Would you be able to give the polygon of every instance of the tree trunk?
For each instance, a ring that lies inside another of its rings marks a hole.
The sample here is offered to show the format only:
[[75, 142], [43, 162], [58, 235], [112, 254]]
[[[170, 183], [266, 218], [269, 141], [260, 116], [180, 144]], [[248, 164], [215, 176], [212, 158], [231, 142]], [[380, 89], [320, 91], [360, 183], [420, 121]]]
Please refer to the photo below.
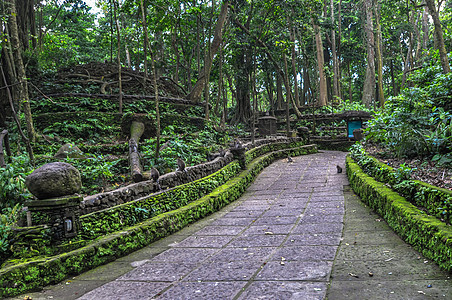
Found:
[[30, 104], [29, 100], [27, 79], [25, 69], [22, 58], [22, 49], [19, 38], [18, 25], [16, 17], [17, 13], [15, 4], [15, 0], [9, 0], [10, 17], [8, 19], [8, 26], [10, 31], [11, 37], [12, 52], [14, 59], [14, 65], [17, 75], [17, 82], [19, 82], [18, 88], [19, 100], [24, 112], [28, 135], [30, 142], [35, 142], [36, 138], [36, 133], [34, 128]]
[[144, 42], [143, 40], [144, 46], [144, 72], [145, 79], [144, 77], [144, 82], [146, 82], [146, 78], [148, 77], [147, 56], [148, 46], [148, 41], [149, 41], [147, 29], [146, 10], [145, 11], [146, 4], [146, 0], [142, 0], [140, 1], [142, 20], [142, 24], [144, 35]]
[[206, 58], [204, 67], [200, 71], [198, 80], [192, 90], [187, 98], [195, 102], [199, 102], [201, 95], [206, 83], [209, 79], [210, 72], [212, 65], [213, 59], [221, 43], [222, 39], [223, 26], [224, 26], [228, 13], [228, 9], [229, 1], [224, 1], [222, 5], [219, 17], [215, 28], [214, 37], [212, 43], [210, 47], [209, 54]]
[[378, 88], [378, 98], [380, 103], [380, 107], [384, 107], [385, 100], [383, 88], [383, 70], [382, 72], [383, 67], [382, 50], [381, 48], [382, 44], [381, 32], [380, 21], [380, 14], [378, 6], [380, 4], [377, 4], [375, 8], [376, 30], [377, 28], [376, 35], [377, 36], [376, 43], [376, 54], [377, 58]]
[[362, 103], [369, 109], [375, 100], [375, 58], [374, 49], [375, 45], [373, 27], [373, 17], [372, 0], [364, 0], [364, 11], [366, 15], [365, 28], [367, 47], [367, 65], [362, 98]]
[[282, 109], [283, 98], [282, 87], [282, 81], [281, 76], [278, 72], [276, 75], [277, 79], [276, 80], [277, 98], [277, 108], [278, 110]]
[[443, 32], [439, 18], [438, 14], [435, 7], [435, 1], [433, 0], [425, 0], [426, 3], [429, 10], [429, 12], [432, 17], [434, 25], [434, 34], [436, 42], [437, 47], [439, 51], [441, 64], [442, 65], [443, 73], [446, 74], [450, 72], [452, 72], [451, 71], [444, 42]]
[[324, 56], [323, 52], [324, 50], [319, 26], [318, 25], [314, 23], [314, 19], [312, 18], [311, 20], [312, 22], [315, 34], [316, 49], [317, 55], [317, 60], [319, 76], [319, 100], [318, 102], [319, 106], [323, 106], [327, 105], [327, 87], [326, 80], [324, 72]]
[[[286, 91], [286, 129], [287, 137], [291, 136], [290, 135], [290, 122], [289, 105], [291, 97], [291, 89], [289, 88]], [[285, 53], [283, 55], [284, 65], [286, 73], [287, 75], [287, 59]], [[285, 78], [286, 76], [285, 80], [288, 81], [288, 77], [286, 74]], [[289, 84], [286, 84], [286, 87], [291, 87], [289, 85]], [[295, 106], [294, 109], [296, 108]]]
[[131, 173], [132, 178], [134, 182], [139, 182], [143, 180], [142, 167], [140, 160], [140, 155], [138, 149], [139, 140], [144, 132], [145, 125], [141, 122], [133, 121], [131, 125], [130, 133], [129, 148], [129, 162]]
[[[336, 36], [334, 22], [334, 4], [333, 0], [330, 1], [331, 18], [332, 24], [333, 24], [331, 32], [332, 51], [333, 65], [333, 101], [335, 101], [340, 97], [339, 92], [339, 72], [337, 55], [336, 48]], [[339, 23], [341, 22], [339, 19]]]
[[116, 26], [117, 34], [117, 54], [118, 72], [119, 92], [119, 97], [118, 95], [119, 103], [119, 113], [122, 114], [123, 106], [122, 80], [121, 71], [122, 69], [121, 65], [120, 50], [121, 45], [120, 40], [120, 27], [119, 22], [117, 16], [118, 5], [116, 1], [117, 0], [113, 0], [114, 2], [114, 18]]
[[297, 54], [295, 48], [295, 36], [294, 29], [291, 25], [290, 32], [290, 36], [292, 44], [291, 51], [291, 57], [292, 71], [294, 83], [295, 105], [300, 108], [300, 99], [299, 94], [297, 73], [296, 62]]

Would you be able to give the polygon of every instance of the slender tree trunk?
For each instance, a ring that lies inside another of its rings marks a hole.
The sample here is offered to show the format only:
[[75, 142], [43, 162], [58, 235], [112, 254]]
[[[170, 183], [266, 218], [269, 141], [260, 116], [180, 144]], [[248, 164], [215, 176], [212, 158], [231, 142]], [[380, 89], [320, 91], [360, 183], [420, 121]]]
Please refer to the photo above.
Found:
[[188, 96], [188, 100], [189, 99], [195, 102], [199, 102], [201, 95], [206, 83], [209, 79], [210, 72], [212, 65], [214, 57], [219, 48], [222, 38], [223, 27], [225, 23], [228, 13], [228, 9], [229, 1], [224, 1], [222, 5], [219, 17], [215, 28], [214, 37], [212, 43], [210, 47], [209, 53], [206, 57], [205, 65], [201, 71], [197, 82]]
[[121, 43], [120, 40], [120, 26], [119, 21], [117, 16], [118, 4], [116, 0], [112, 0], [114, 1], [114, 17], [116, 26], [117, 34], [117, 55], [118, 71], [119, 91], [119, 113], [122, 114], [123, 107], [122, 78], [122, 72], [120, 52]]
[[424, 6], [424, 10], [422, 14], [422, 22], [423, 40], [423, 49], [427, 49], [427, 46], [429, 38], [429, 29], [428, 12], [428, 8]]
[[337, 62], [338, 90], [338, 95], [342, 100], [342, 96], [341, 77], [342, 77], [341, 72], [341, 62], [339, 58], [341, 57], [341, 45], [342, 29], [341, 31], [342, 15], [341, 13], [342, 9], [342, 0], [339, 1], [338, 14], [338, 34], [337, 49], [336, 58]]
[[382, 42], [381, 34], [380, 19], [379, 4], [377, 3], [375, 7], [375, 15], [377, 31], [376, 32], [376, 52], [377, 62], [378, 84], [378, 98], [380, 103], [380, 107], [384, 107], [385, 100], [383, 88], [383, 69], [382, 48], [381, 50]]
[[159, 101], [159, 95], [158, 91], [157, 78], [154, 60], [155, 57], [150, 46], [148, 34], [147, 29], [146, 16], [144, 6], [143, 0], [141, 0], [141, 9], [143, 24], [143, 29], [145, 37], [145, 42], [144, 44], [149, 46], [151, 57], [151, 65], [153, 76], [154, 93], [155, 97], [156, 120], [156, 145], [154, 159], [154, 163], [156, 163], [159, 157], [160, 145], [160, 134], [161, 128], [160, 124]]
[[22, 49], [19, 38], [18, 25], [16, 17], [17, 13], [15, 2], [14, 0], [9, 0], [9, 4], [10, 16], [8, 19], [8, 26], [10, 33], [11, 42], [12, 50], [12, 55], [14, 58], [14, 65], [16, 72], [17, 76], [19, 101], [23, 109], [28, 133], [28, 137], [30, 142], [34, 143], [36, 139], [36, 134], [33, 122], [28, 92], [28, 87], [26, 74], [24, 64], [22, 58]]
[[366, 15], [365, 27], [367, 50], [367, 64], [366, 73], [363, 90], [362, 102], [366, 107], [370, 108], [375, 99], [375, 45], [373, 27], [373, 17], [372, 0], [364, 0], [364, 11]]
[[277, 108], [278, 110], [282, 109], [283, 96], [282, 89], [282, 81], [281, 76], [278, 72], [276, 76], [277, 78], [276, 82], [277, 96]]
[[[290, 134], [290, 122], [289, 105], [291, 97], [291, 92], [290, 85], [286, 83], [286, 87], [290, 87], [286, 89], [286, 129], [287, 135], [289, 138]], [[285, 53], [283, 54], [284, 66], [286, 71], [285, 75], [286, 73], [287, 75], [287, 67], [288, 69], [287, 63], [287, 59]], [[288, 76], [286, 75], [286, 81], [288, 81]], [[295, 106], [294, 109], [296, 108]]]
[[148, 43], [149, 39], [147, 29], [146, 8], [145, 10], [146, 4], [146, 0], [141, 0], [140, 3], [141, 8], [142, 24], [144, 35], [144, 42], [143, 40], [144, 46], [144, 73], [145, 77], [144, 80], [144, 84], [146, 81], [147, 76], [148, 78], [147, 56], [148, 47], [149, 47]]
[[429, 12], [432, 17], [434, 25], [434, 34], [438, 50], [439, 50], [441, 64], [443, 69], [443, 73], [446, 74], [451, 72], [451, 70], [448, 59], [444, 41], [443, 32], [439, 18], [438, 14], [435, 7], [435, 1], [433, 0], [425, 0], [426, 3], [429, 10]]
[[290, 30], [290, 38], [292, 43], [291, 52], [291, 57], [292, 71], [294, 83], [295, 105], [300, 108], [300, 101], [298, 85], [297, 70], [296, 66], [297, 54], [295, 48], [295, 36], [294, 29], [291, 25]]
[[[334, 17], [334, 1], [332, 0], [330, 1], [331, 19], [331, 20], [333, 24], [331, 32], [332, 51], [333, 65], [333, 101], [335, 101], [340, 97], [339, 92], [339, 74], [338, 61], [336, 49], [336, 35], [334, 23], [335, 18]], [[339, 22], [340, 24], [340, 19]]]
[[326, 78], [324, 72], [324, 57], [323, 50], [324, 52], [323, 46], [322, 39], [319, 26], [318, 25], [314, 23], [314, 19], [311, 19], [314, 28], [317, 57], [318, 70], [319, 74], [319, 103], [318, 101], [319, 106], [323, 106], [327, 105], [327, 89]]

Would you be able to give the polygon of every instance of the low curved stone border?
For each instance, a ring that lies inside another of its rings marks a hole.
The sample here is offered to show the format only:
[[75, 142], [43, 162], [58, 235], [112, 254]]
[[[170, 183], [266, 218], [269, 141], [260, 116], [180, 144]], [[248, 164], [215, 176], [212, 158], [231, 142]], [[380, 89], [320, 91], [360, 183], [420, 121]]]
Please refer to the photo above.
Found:
[[426, 257], [434, 261], [443, 269], [448, 271], [452, 271], [452, 226], [446, 224], [435, 217], [427, 214], [412, 204], [406, 199], [395, 192], [384, 184], [367, 175], [352, 158], [347, 157], [346, 162], [347, 175], [351, 186], [355, 192], [362, 200], [379, 214], [400, 237], [420, 252]]
[[416, 206], [426, 210], [429, 214], [438, 218], [449, 224], [452, 224], [452, 191], [434, 186], [418, 180], [411, 180], [411, 179], [400, 181], [396, 170], [390, 166], [383, 163], [376, 158], [364, 152], [359, 154], [353, 153], [350, 155], [365, 172], [367, 174], [379, 181], [390, 185], [392, 189], [399, 193]]
[[[128, 185], [112, 191], [85, 197], [80, 206], [81, 215], [84, 215], [126, 203], [159, 191], [158, 190], [157, 184], [151, 180]], [[172, 172], [162, 175], [159, 180], [160, 184], [163, 189], [169, 189], [184, 184], [198, 180], [216, 172], [233, 161], [233, 156], [228, 150], [224, 157], [218, 157], [211, 161], [186, 168], [186, 172]], [[255, 140], [254, 146], [250, 143], [243, 145], [251, 154], [246, 155], [252, 159], [264, 153], [262, 146], [268, 145], [273, 150], [280, 148], [285, 145], [293, 143], [301, 143], [299, 138], [276, 137], [274, 138]]]
[[261, 170], [275, 160], [289, 156], [296, 156], [318, 152], [316, 145], [298, 147], [274, 151], [254, 159], [238, 176], [234, 177], [205, 196], [184, 206], [172, 211], [164, 213], [133, 226], [128, 227], [98, 239], [81, 248], [62, 254], [34, 260], [3, 268], [0, 272], [0, 297], [11, 296], [38, 289], [50, 284], [58, 283], [68, 276], [75, 275], [114, 260], [128, 254], [181, 229], [187, 225], [216, 211], [239, 198]]

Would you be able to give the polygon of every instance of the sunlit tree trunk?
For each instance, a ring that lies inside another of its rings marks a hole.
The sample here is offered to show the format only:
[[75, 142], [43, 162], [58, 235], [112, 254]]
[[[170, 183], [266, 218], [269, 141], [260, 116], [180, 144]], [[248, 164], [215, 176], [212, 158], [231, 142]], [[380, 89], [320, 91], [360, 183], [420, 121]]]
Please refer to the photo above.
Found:
[[425, 0], [426, 3], [429, 10], [429, 12], [432, 17], [434, 25], [434, 34], [437, 47], [439, 51], [441, 64], [442, 65], [443, 73], [446, 74], [450, 72], [452, 72], [451, 71], [444, 42], [443, 32], [437, 11], [436, 12], [435, 1], [433, 0]]
[[[333, 24], [331, 32], [331, 36], [333, 65], [333, 100], [335, 101], [340, 97], [339, 92], [339, 72], [337, 55], [336, 48], [336, 35], [334, 23], [334, 1], [332, 0], [330, 2], [330, 10], [331, 20]], [[339, 22], [340, 24], [340, 19]]]
[[29, 140], [33, 143], [36, 139], [36, 133], [34, 127], [29, 98], [28, 91], [28, 87], [26, 74], [24, 64], [22, 58], [22, 49], [19, 37], [18, 25], [16, 17], [17, 13], [15, 2], [14, 0], [10, 0], [6, 3], [9, 4], [10, 16], [8, 19], [8, 26], [10, 33], [11, 42], [12, 50], [12, 54], [14, 61], [14, 68], [16, 71], [18, 86], [18, 93], [20, 105], [23, 109], [28, 133]]
[[362, 98], [362, 102], [366, 107], [370, 108], [375, 99], [375, 47], [373, 23], [373, 15], [372, 0], [364, 0], [364, 10], [366, 18], [365, 21], [365, 33], [367, 48], [367, 65]]
[[378, 3], [375, 7], [376, 31], [376, 44], [375, 42], [376, 48], [377, 65], [378, 83], [378, 87], [377, 89], [378, 93], [378, 97], [380, 104], [381, 107], [383, 107], [385, 102], [383, 86], [383, 69], [382, 48], [381, 50], [382, 42], [381, 34], [380, 19], [380, 14], [378, 6], [379, 5]]
[[317, 60], [319, 76], [319, 103], [318, 101], [319, 106], [323, 106], [327, 105], [327, 89], [326, 78], [324, 72], [324, 57], [323, 50], [324, 52], [320, 29], [318, 25], [314, 23], [314, 21], [312, 18], [312, 22], [314, 30], [317, 56]]
[[114, 18], [116, 26], [117, 36], [117, 56], [118, 72], [119, 92], [119, 113], [122, 114], [123, 108], [123, 104], [122, 85], [122, 69], [121, 64], [120, 49], [121, 45], [120, 38], [120, 26], [119, 21], [117, 16], [118, 4], [115, 0], [113, 0], [114, 8]]

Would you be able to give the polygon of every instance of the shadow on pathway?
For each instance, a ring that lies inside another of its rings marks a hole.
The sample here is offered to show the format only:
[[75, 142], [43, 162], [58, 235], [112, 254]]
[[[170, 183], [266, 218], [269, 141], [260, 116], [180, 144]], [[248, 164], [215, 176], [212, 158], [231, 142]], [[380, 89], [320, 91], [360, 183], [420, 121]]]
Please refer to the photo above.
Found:
[[[27, 294], [33, 299], [110, 299], [342, 299], [452, 299], [450, 274], [440, 271], [436, 265], [427, 261], [397, 237], [379, 217], [373, 213], [349, 190], [346, 175], [337, 173], [336, 164], [344, 167], [345, 153], [326, 151], [317, 154], [297, 157], [290, 163], [285, 160], [277, 161], [265, 169], [240, 199], [218, 212], [186, 228], [139, 251], [59, 284], [45, 288], [42, 292]], [[12, 299], [25, 299], [23, 295]]]

